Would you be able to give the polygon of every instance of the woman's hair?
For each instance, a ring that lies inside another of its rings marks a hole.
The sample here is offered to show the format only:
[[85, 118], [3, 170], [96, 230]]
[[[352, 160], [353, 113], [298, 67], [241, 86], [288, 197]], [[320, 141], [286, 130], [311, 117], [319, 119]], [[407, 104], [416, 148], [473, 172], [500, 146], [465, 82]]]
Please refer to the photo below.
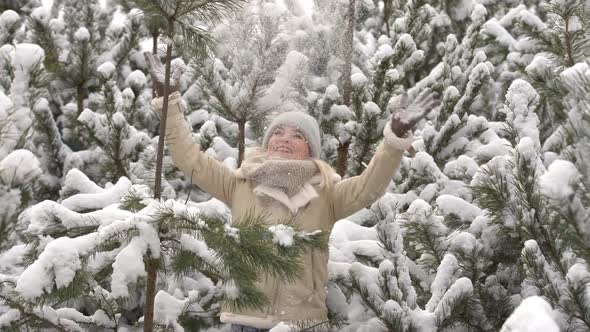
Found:
[[327, 190], [331, 189], [333, 185], [333, 177], [334, 171], [332, 167], [330, 165], [323, 161], [319, 159], [312, 159], [312, 160], [316, 165], [317, 166], [321, 176], [320, 188]]

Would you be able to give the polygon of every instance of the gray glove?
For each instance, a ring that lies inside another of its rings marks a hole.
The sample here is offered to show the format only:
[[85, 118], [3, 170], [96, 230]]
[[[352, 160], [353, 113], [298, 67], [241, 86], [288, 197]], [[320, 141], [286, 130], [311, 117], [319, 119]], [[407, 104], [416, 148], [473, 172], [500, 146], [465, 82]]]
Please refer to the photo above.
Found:
[[[150, 52], [144, 52], [144, 54], [148, 67], [149, 72], [151, 77], [153, 86], [156, 93], [156, 97], [160, 97], [164, 95], [165, 68], [158, 57], [154, 57], [154, 55]], [[180, 78], [184, 71], [184, 66], [174, 66], [171, 69], [171, 73], [169, 89], [168, 93], [169, 95], [179, 90], [180, 82]]]
[[418, 96], [415, 100], [410, 101], [406, 93], [400, 96], [394, 108], [394, 113], [391, 122], [391, 128], [394, 134], [399, 137], [405, 137], [408, 132], [409, 131], [432, 110], [440, 105], [440, 101], [437, 92], [433, 92], [430, 88], [425, 88]]

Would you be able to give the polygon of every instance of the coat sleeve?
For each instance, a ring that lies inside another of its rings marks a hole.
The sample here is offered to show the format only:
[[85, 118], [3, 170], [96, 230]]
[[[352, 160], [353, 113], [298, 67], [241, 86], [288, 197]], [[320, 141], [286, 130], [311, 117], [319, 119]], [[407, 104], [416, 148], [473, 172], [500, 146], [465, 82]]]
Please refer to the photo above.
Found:
[[[182, 105], [182, 98], [179, 92], [174, 92], [169, 98], [165, 138], [169, 152], [174, 163], [185, 175], [192, 178], [192, 183], [198, 186], [219, 200], [230, 206], [233, 194], [235, 189], [236, 179], [234, 172], [215, 159], [208, 156], [201, 151], [199, 145], [192, 140], [192, 131], [184, 116], [184, 109]], [[152, 101], [152, 108], [159, 110], [162, 108], [163, 98], [157, 98]]]
[[349, 216], [378, 200], [384, 194], [391, 179], [399, 167], [403, 154], [404, 150], [409, 148], [412, 142], [412, 138], [401, 139], [396, 136], [391, 130], [389, 123], [386, 123], [384, 130], [384, 139], [377, 148], [376, 151], [366, 169], [360, 175], [343, 180], [335, 185], [332, 204], [334, 217], [336, 221]]

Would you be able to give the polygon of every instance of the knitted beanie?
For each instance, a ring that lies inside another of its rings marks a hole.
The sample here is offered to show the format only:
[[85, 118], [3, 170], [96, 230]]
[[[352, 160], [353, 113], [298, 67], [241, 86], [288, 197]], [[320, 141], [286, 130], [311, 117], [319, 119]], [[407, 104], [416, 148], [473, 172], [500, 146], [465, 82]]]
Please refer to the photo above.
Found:
[[263, 148], [266, 150], [270, 137], [275, 127], [280, 126], [291, 126], [296, 128], [302, 132], [305, 135], [312, 159], [320, 159], [321, 143], [319, 126], [315, 118], [305, 113], [298, 111], [290, 111], [279, 114], [271, 123], [265, 131], [263, 142]]

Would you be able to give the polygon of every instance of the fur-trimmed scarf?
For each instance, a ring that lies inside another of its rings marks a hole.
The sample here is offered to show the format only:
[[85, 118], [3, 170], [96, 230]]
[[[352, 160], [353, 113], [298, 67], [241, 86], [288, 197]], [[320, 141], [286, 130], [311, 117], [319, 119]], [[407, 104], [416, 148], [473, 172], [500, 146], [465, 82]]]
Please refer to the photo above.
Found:
[[301, 160], [267, 159], [264, 157], [257, 157], [244, 160], [236, 174], [239, 177], [254, 181], [257, 185], [253, 191], [258, 195], [263, 195], [268, 196], [282, 203], [294, 213], [301, 207], [308, 203], [311, 199], [317, 197], [317, 193], [313, 187], [308, 183], [318, 172], [318, 168], [312, 160]]

